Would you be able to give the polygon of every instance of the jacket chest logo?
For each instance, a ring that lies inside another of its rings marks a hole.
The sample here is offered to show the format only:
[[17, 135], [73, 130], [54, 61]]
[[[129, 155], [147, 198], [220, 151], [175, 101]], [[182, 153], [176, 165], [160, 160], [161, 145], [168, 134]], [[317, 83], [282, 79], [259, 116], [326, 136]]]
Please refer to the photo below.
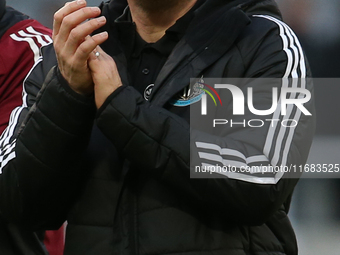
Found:
[[190, 105], [199, 101], [200, 101], [204, 92], [202, 89], [204, 88], [204, 81], [202, 76], [195, 84], [191, 84], [186, 87], [182, 90], [169, 101], [171, 105], [182, 107]]

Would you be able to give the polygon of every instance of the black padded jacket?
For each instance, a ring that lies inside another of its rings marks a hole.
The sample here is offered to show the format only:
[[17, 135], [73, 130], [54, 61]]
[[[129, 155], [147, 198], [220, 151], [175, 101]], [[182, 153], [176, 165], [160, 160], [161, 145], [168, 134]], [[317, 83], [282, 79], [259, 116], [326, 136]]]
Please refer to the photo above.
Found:
[[[274, 173], [256, 179], [252, 176], [194, 179], [190, 178], [190, 158], [195, 158], [204, 164], [208, 158], [200, 157], [202, 150], [223, 158], [230, 151], [234, 161], [242, 161], [245, 165], [253, 156], [264, 158], [270, 163], [286, 165], [302, 165], [306, 162], [314, 131], [314, 98], [304, 105], [313, 116], [300, 115], [298, 125], [291, 130], [268, 124], [263, 128], [229, 128], [226, 133], [208, 136], [202, 135], [202, 131], [190, 130], [189, 119], [189, 107], [183, 107], [179, 110], [169, 103], [189, 84], [190, 78], [211, 77], [293, 78], [307, 78], [310, 74], [300, 43], [290, 28], [280, 20], [280, 14], [274, 1], [232, 1], [208, 0], [195, 11], [195, 16], [185, 35], [172, 52], [157, 78], [149, 102], [145, 100], [129, 83], [126, 60], [117, 40], [119, 33], [116, 29], [116, 20], [123, 12], [127, 4], [124, 0], [116, 0], [101, 4], [103, 14], [109, 19], [103, 30], [109, 31], [109, 39], [102, 45], [103, 49], [115, 59], [124, 85], [111, 94], [102, 107], [96, 111], [93, 97], [86, 98], [77, 94], [70, 89], [57, 68], [53, 48], [49, 46], [42, 48], [43, 58], [35, 67], [25, 82], [24, 107], [12, 123], [7, 154], [12, 153], [12, 159], [1, 167], [3, 177], [18, 185], [0, 193], [1, 213], [15, 221], [19, 221], [33, 228], [57, 228], [66, 218], [68, 222], [65, 255], [89, 254], [150, 255], [166, 254], [209, 255], [297, 255], [296, 239], [287, 215], [291, 196], [298, 179]], [[265, 104], [263, 110], [271, 107], [271, 90], [262, 90], [258, 99]], [[299, 84], [314, 94], [312, 84], [303, 82]], [[291, 114], [299, 113], [300, 109], [294, 106]], [[258, 116], [263, 119], [275, 116]]]

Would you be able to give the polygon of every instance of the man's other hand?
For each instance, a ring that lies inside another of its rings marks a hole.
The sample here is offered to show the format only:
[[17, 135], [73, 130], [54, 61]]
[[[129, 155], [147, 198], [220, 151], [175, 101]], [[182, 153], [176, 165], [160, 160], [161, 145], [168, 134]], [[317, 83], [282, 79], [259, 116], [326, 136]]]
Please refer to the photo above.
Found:
[[103, 104], [110, 94], [112, 94], [118, 87], [122, 86], [122, 82], [119, 74], [117, 68], [115, 61], [98, 46], [95, 51], [92, 52], [89, 59], [89, 65], [92, 75], [94, 84], [95, 100], [98, 110]]

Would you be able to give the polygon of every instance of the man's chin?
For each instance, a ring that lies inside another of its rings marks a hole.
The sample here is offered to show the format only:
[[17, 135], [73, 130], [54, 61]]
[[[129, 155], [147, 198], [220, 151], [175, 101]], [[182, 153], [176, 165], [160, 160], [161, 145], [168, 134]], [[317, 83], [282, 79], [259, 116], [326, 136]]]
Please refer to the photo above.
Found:
[[185, 2], [185, 0], [134, 0], [137, 5], [143, 10], [146, 12], [151, 13], [160, 12], [164, 11], [169, 10]]

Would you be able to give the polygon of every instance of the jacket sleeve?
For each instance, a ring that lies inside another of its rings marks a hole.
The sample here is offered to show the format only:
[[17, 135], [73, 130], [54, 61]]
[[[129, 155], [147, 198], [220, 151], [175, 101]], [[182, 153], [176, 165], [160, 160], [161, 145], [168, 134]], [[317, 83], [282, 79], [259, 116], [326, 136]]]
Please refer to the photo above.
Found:
[[[208, 134], [195, 129], [191, 130], [189, 125], [186, 121], [162, 108], [156, 107], [146, 101], [131, 87], [123, 87], [110, 96], [97, 116], [97, 124], [103, 132], [132, 163], [145, 174], [151, 175], [170, 187], [181, 197], [185, 196], [202, 211], [217, 214], [229, 221], [255, 225], [262, 224], [281, 207], [291, 194], [298, 180], [297, 178], [288, 178], [290, 173], [270, 173], [263, 175], [255, 175], [251, 173], [227, 174], [222, 178], [212, 178], [190, 179], [190, 172], [194, 171], [191, 161], [198, 162], [201, 166], [214, 164], [251, 167], [264, 165], [285, 166], [302, 165], [306, 162], [314, 131], [314, 107], [313, 99], [304, 105], [311, 112], [313, 116], [306, 116], [295, 106], [290, 110], [299, 120], [295, 129], [283, 128], [279, 125], [266, 124], [263, 128], [228, 128], [217, 134]], [[263, 17], [253, 17], [253, 24], [237, 44], [245, 64], [245, 77], [256, 78], [306, 78], [308, 71], [301, 46], [292, 30], [279, 20], [267, 16]], [[272, 89], [258, 89], [261, 96], [261, 109], [271, 108]], [[270, 116], [257, 116], [257, 119], [267, 119], [282, 118], [277, 111]], [[312, 84], [302, 82], [302, 86], [313, 93]], [[232, 118], [231, 109], [226, 109], [227, 120]], [[252, 115], [245, 115], [243, 119], [252, 119]]]
[[0, 166], [0, 205], [1, 217], [9, 221], [18, 222], [33, 229], [45, 228], [56, 229], [65, 221], [66, 213], [76, 194], [83, 175], [77, 167], [78, 160], [86, 148], [92, 127], [95, 111], [94, 98], [85, 98], [72, 91], [63, 79], [55, 65], [56, 61], [52, 43], [42, 49], [43, 57], [37, 61], [24, 83], [23, 104], [12, 112], [10, 122], [8, 127], [1, 136], [0, 151], [1, 155]]

